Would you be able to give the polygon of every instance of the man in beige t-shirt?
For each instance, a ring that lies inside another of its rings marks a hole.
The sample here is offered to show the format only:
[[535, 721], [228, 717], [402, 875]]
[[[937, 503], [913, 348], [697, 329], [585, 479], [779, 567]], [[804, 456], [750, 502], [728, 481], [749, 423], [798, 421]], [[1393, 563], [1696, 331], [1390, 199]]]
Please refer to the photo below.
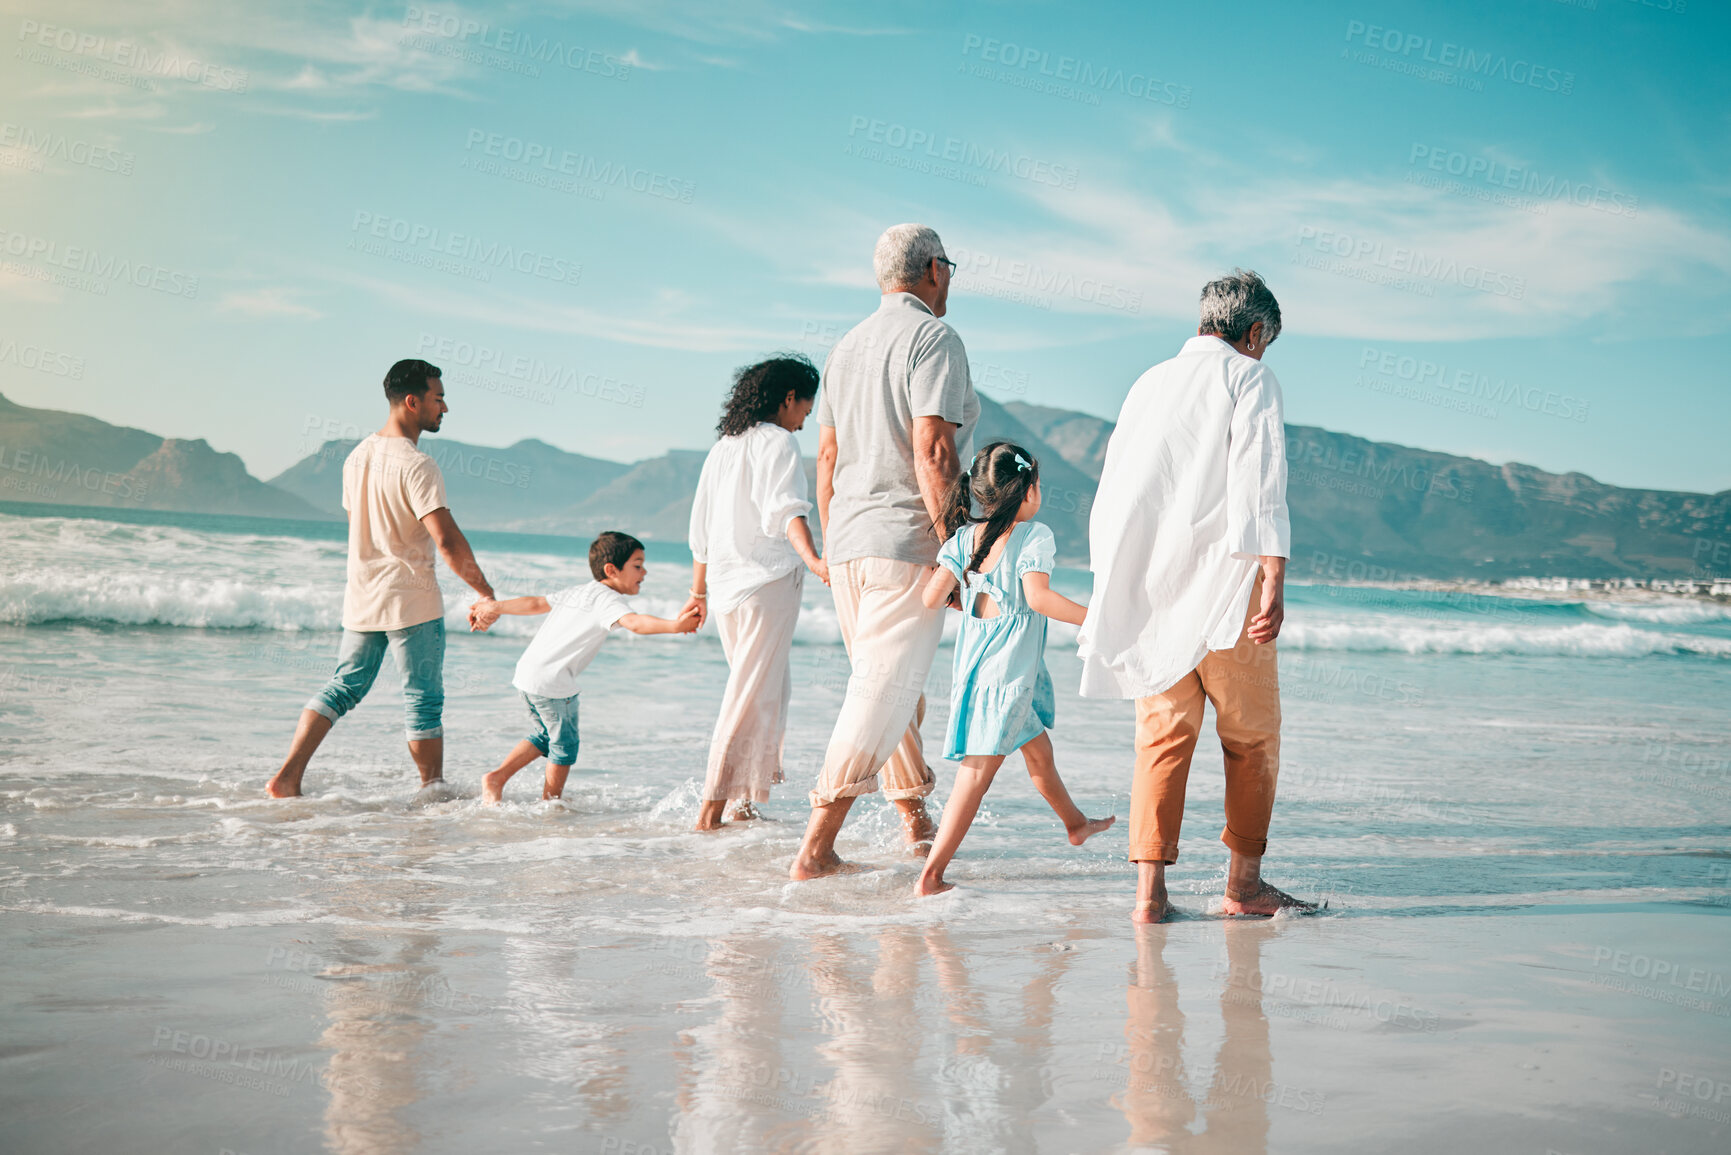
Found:
[[442, 553], [452, 570], [486, 599], [494, 595], [448, 509], [442, 475], [435, 461], [417, 447], [421, 432], [437, 432], [447, 409], [440, 369], [420, 360], [403, 360], [393, 365], [384, 382], [391, 413], [382, 430], [360, 441], [344, 463], [342, 504], [349, 518], [349, 548], [337, 672], [305, 706], [288, 757], [266, 789], [271, 798], [298, 797], [305, 766], [336, 720], [355, 707], [370, 689], [389, 649], [403, 677], [408, 746], [423, 781], [422, 802], [451, 796], [442, 779], [444, 611], [435, 568], [435, 553]]

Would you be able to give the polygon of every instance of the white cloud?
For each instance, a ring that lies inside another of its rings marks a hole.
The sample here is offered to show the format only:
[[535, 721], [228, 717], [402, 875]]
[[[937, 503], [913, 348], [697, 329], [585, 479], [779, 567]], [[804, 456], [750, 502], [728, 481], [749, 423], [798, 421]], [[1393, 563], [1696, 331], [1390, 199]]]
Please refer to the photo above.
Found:
[[300, 294], [295, 290], [275, 287], [252, 290], [231, 292], [224, 295], [217, 303], [217, 312], [233, 313], [252, 318], [285, 318], [320, 319], [324, 314], [293, 299]]

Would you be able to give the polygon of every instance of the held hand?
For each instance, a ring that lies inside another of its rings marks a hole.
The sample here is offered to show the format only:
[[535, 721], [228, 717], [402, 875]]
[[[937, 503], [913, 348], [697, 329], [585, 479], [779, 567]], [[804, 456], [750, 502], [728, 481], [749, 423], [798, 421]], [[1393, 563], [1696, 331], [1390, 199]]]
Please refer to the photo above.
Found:
[[689, 602], [681, 611], [675, 621], [675, 630], [679, 633], [693, 633], [699, 629], [705, 616], [702, 603], [694, 600], [694, 604]]
[[695, 609], [697, 613], [697, 625], [693, 629], [701, 629], [707, 620], [708, 605], [706, 600], [691, 595], [681, 609], [679, 618], [683, 618], [685, 614]]
[[827, 562], [821, 558], [816, 558], [807, 562], [808, 569], [826, 586], [830, 586], [830, 574]]
[[1283, 582], [1265, 580], [1262, 585], [1261, 602], [1258, 613], [1252, 618], [1246, 633], [1255, 644], [1267, 644], [1275, 641], [1283, 623], [1284, 613]]
[[471, 630], [477, 632], [485, 632], [498, 618], [500, 614], [496, 607], [497, 603], [490, 599], [480, 599], [470, 608], [469, 619]]

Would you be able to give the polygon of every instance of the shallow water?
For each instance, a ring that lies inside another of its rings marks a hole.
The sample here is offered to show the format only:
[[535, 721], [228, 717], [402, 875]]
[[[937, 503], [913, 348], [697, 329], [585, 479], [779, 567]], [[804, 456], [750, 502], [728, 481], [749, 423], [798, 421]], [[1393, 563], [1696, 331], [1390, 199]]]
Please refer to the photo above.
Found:
[[[0, 517], [0, 943], [12, 965], [4, 989], [7, 1145], [22, 1150], [443, 1151], [1384, 1150], [1724, 1151], [1731, 1143], [1731, 965], [1724, 916], [1731, 911], [1731, 617], [1721, 605], [1661, 598], [1602, 602], [1315, 587], [1293, 589], [1283, 638], [1284, 768], [1267, 871], [1282, 886], [1330, 902], [1326, 915], [1256, 924], [1221, 919], [1220, 754], [1203, 743], [1193, 772], [1171, 924], [1138, 935], [1126, 920], [1131, 884], [1122, 826], [1074, 849], [1011, 761], [952, 869], [956, 893], [916, 903], [891, 811], [875, 796], [861, 802], [839, 848], [871, 871], [802, 885], [784, 877], [848, 670], [821, 589], [807, 589], [784, 785], [764, 808], [773, 819], [700, 836], [689, 829], [725, 667], [714, 636], [610, 640], [583, 685], [583, 749], [563, 806], [538, 803], [531, 767], [494, 812], [476, 805], [477, 781], [523, 732], [509, 673], [532, 621], [483, 637], [454, 632], [447, 657], [447, 775], [466, 797], [416, 810], [392, 675], [330, 736], [293, 803], [259, 798], [305, 699], [330, 672], [341, 583], [340, 542], [90, 520]], [[1087, 812], [1126, 814], [1130, 704], [1077, 699], [1073, 632], [1054, 631], [1059, 769]], [[582, 577], [570, 555], [483, 552], [501, 591], [544, 592]], [[655, 546], [644, 609], [666, 612], [685, 589], [682, 555]], [[931, 681], [930, 745], [942, 730], [948, 649]]]

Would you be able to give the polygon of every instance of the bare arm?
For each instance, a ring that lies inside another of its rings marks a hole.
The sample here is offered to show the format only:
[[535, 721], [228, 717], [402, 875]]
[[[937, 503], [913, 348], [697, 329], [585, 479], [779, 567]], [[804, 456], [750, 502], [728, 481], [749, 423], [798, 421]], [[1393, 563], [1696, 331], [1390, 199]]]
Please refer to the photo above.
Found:
[[821, 528], [826, 541], [828, 540], [830, 507], [834, 492], [834, 472], [838, 451], [836, 432], [833, 426], [820, 426], [820, 441], [816, 467], [817, 502]]
[[921, 494], [931, 520], [934, 536], [942, 540], [943, 534], [945, 496], [961, 470], [955, 438], [959, 426], [938, 417], [916, 417], [912, 426], [915, 471]]
[[1284, 620], [1284, 580], [1287, 558], [1275, 556], [1260, 556], [1259, 560], [1262, 571], [1261, 599], [1258, 613], [1251, 620], [1247, 633], [1251, 640], [1258, 644], [1272, 643], [1277, 637]]
[[1051, 619], [1080, 626], [1086, 617], [1086, 607], [1051, 589], [1049, 583], [1050, 574], [1034, 571], [1022, 575], [1023, 590], [1031, 609]]
[[922, 600], [927, 609], [937, 609], [946, 605], [954, 605], [952, 596], [959, 583], [953, 572], [942, 565], [935, 569], [922, 592]]
[[698, 629], [702, 626], [707, 617], [707, 562], [693, 560], [692, 583], [687, 601], [681, 610], [681, 614], [694, 607], [698, 610]]
[[551, 606], [547, 599], [537, 596], [526, 596], [498, 601], [485, 596], [471, 606], [469, 617], [472, 630], [484, 632], [502, 615], [538, 615], [550, 612]]
[[473, 555], [472, 549], [447, 508], [441, 508], [431, 512], [421, 519], [452, 572], [461, 578], [485, 599], [494, 599], [494, 591], [486, 579]]
[[818, 555], [808, 522], [804, 516], [791, 518], [787, 527], [787, 536], [790, 543], [805, 563], [809, 570], [827, 585], [830, 581], [827, 563]]
[[650, 635], [694, 632], [699, 627], [700, 617], [698, 607], [687, 605], [676, 619], [670, 619], [634, 613], [624, 615], [619, 618], [617, 624], [638, 635]]

